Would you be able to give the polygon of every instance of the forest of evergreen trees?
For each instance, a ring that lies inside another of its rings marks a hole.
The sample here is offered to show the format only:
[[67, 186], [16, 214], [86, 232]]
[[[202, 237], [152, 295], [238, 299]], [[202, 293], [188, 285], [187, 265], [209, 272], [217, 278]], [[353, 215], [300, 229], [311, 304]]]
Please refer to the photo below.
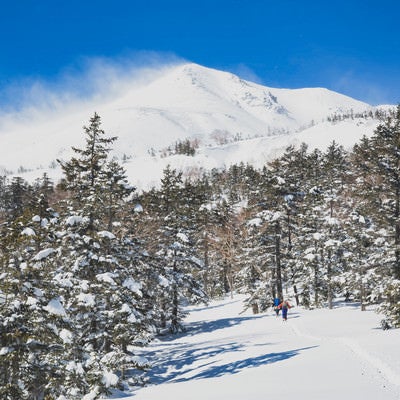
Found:
[[7, 400], [94, 399], [116, 387], [123, 389], [145, 382], [149, 361], [137, 356], [137, 347], [144, 347], [157, 335], [182, 331], [185, 304], [203, 302], [236, 291], [247, 295], [245, 307], [256, 313], [268, 310], [275, 296], [286, 297], [307, 308], [324, 307], [332, 308], [335, 298], [342, 297], [360, 302], [362, 311], [367, 305], [376, 304], [390, 326], [400, 327], [400, 107], [385, 116], [371, 138], [364, 137], [349, 153], [336, 143], [331, 143], [326, 151], [289, 147], [283, 155], [260, 170], [244, 164], [205, 173], [198, 179], [185, 179], [181, 172], [166, 167], [160, 187], [139, 194], [128, 181], [124, 168], [109, 154], [116, 137], [108, 137], [102, 129], [100, 115], [94, 114], [85, 130], [86, 145], [83, 149], [73, 148], [75, 157], [60, 163], [64, 176], [61, 182], [53, 182], [45, 175], [30, 184], [19, 177], [0, 179], [0, 273], [2, 285], [0, 291], [0, 398]]

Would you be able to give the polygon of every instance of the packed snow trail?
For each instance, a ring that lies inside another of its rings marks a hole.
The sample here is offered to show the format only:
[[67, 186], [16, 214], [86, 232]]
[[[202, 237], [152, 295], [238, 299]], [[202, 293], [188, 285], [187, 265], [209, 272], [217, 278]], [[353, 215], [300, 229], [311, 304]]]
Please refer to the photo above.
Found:
[[400, 369], [399, 330], [383, 331], [378, 329], [380, 316], [371, 311], [362, 312], [354, 307], [339, 307], [333, 310], [320, 310], [308, 311], [296, 308], [289, 311], [288, 321], [284, 322], [271, 311], [253, 316], [249, 311], [241, 315], [243, 297], [238, 296], [233, 299], [213, 302], [209, 307], [201, 306], [191, 308], [186, 322], [187, 332], [181, 335], [164, 338], [153, 343], [145, 354], [155, 364], [151, 374], [151, 385], [137, 390], [127, 399], [136, 400], [256, 400], [270, 398], [305, 400], [319, 399], [330, 400], [346, 399], [381, 400], [400, 400]]
[[[377, 382], [385, 387], [387, 384], [394, 385], [394, 391], [400, 392], [400, 353], [398, 350], [398, 341], [400, 337], [400, 331], [394, 330], [385, 332], [379, 328], [379, 316], [372, 312], [359, 313], [359, 310], [347, 305], [348, 306], [342, 307], [335, 310], [319, 310], [318, 312], [320, 323], [314, 330], [313, 336], [309, 332], [309, 323], [313, 313], [303, 312], [302, 320], [293, 324], [293, 330], [297, 335], [327, 342], [337, 347], [344, 346], [356, 356], [359, 358], [360, 366], [364, 375], [364, 369], [371, 369], [373, 377]], [[370, 322], [369, 327], [365, 324]]]

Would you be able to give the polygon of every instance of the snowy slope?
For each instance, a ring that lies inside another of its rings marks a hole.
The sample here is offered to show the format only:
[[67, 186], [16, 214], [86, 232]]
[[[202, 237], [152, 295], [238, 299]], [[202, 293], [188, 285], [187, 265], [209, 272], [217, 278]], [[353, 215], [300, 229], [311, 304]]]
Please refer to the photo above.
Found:
[[[201, 145], [197, 157], [184, 161], [194, 167], [219, 166], [241, 161], [262, 165], [289, 144], [305, 141], [312, 147], [328, 145], [333, 139], [345, 139], [347, 145], [352, 145], [364, 134], [370, 135], [377, 122], [353, 120], [344, 132], [343, 123], [327, 124], [325, 119], [335, 113], [360, 112], [372, 110], [370, 105], [322, 88], [292, 90], [270, 88], [243, 80], [232, 74], [207, 68], [194, 64], [183, 64], [165, 68], [154, 72], [151, 77], [142, 82], [135, 79], [119, 82], [110, 86], [117, 87], [105, 95], [106, 91], [90, 100], [62, 104], [47, 110], [32, 108], [18, 114], [0, 116], [0, 171], [10, 171], [19, 175], [18, 168], [33, 170], [26, 179], [35, 178], [47, 171], [52, 178], [60, 174], [60, 170], [49, 169], [56, 158], [67, 159], [71, 154], [71, 146], [83, 146], [83, 127], [96, 110], [102, 118], [103, 128], [109, 136], [119, 136], [114, 148], [117, 156], [130, 158], [132, 164], [126, 166], [130, 177], [134, 182], [139, 180], [145, 183], [157, 181], [164, 166], [169, 163], [180, 167], [180, 158], [164, 159], [149, 157], [149, 150], [154, 149], [156, 153], [182, 139], [196, 138]], [[225, 136], [229, 145], [221, 145], [215, 136]]]
[[[363, 312], [354, 304], [340, 304], [333, 310], [317, 310], [309, 311], [299, 308], [290, 309], [288, 321], [284, 323], [271, 312], [253, 315], [248, 311], [242, 312], [242, 297], [236, 297], [214, 302], [207, 307], [193, 307], [186, 321], [187, 333], [157, 341], [150, 346], [147, 353], [154, 365], [151, 385], [135, 391], [133, 397], [123, 397], [129, 400], [152, 400], [157, 399], [172, 400], [257, 400], [267, 398], [306, 400], [320, 399], [329, 400], [347, 399], [380, 400], [395, 400], [400, 398], [400, 349], [397, 344], [400, 338], [400, 330], [382, 331], [379, 327], [380, 316], [371, 310]], [[114, 398], [122, 398], [122, 394], [115, 393]]]

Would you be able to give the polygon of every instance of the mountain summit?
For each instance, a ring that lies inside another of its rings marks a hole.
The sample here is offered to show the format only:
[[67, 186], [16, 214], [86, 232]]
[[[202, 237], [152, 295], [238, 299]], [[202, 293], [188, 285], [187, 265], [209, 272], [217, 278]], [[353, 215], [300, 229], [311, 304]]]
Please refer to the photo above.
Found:
[[[59, 111], [47, 114], [40, 111], [30, 113], [30, 117], [1, 117], [0, 122], [0, 170], [14, 174], [32, 170], [33, 177], [38, 177], [42, 168], [52, 176], [57, 176], [56, 158], [69, 158], [71, 146], [82, 146], [83, 128], [95, 111], [101, 116], [104, 129], [109, 136], [119, 136], [115, 146], [115, 155], [129, 161], [126, 165], [130, 178], [144, 183], [146, 174], [154, 185], [166, 163], [182, 168], [196, 167], [201, 168], [217, 167], [240, 161], [262, 165], [289, 145], [304, 142], [314, 147], [326, 146], [333, 140], [348, 146], [352, 145], [364, 134], [370, 134], [376, 125], [376, 121], [371, 118], [356, 118], [374, 111], [374, 107], [338, 93], [321, 88], [289, 89], [271, 88], [244, 80], [233, 74], [212, 69], [191, 63], [166, 68], [155, 72], [145, 83], [135, 80], [124, 82], [121, 89], [108, 96], [98, 97], [90, 102], [82, 102], [77, 106], [69, 105]], [[198, 147], [197, 156], [188, 160], [165, 153], [166, 148], [184, 140], [195, 140]], [[335, 116], [342, 116], [332, 122]]]

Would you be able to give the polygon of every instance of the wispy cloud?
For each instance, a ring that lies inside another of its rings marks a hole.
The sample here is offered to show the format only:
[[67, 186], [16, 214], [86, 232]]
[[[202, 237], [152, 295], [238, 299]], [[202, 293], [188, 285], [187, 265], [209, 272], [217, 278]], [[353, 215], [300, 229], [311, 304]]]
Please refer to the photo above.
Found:
[[378, 105], [392, 102], [392, 94], [387, 84], [383, 84], [378, 80], [372, 77], [357, 73], [351, 69], [338, 74], [333, 80], [331, 77], [331, 84], [335, 90], [341, 93], [349, 95], [358, 99], [362, 99], [366, 102], [372, 105]]
[[40, 113], [56, 112], [67, 107], [73, 107], [82, 103], [106, 99], [126, 89], [127, 83], [138, 85], [146, 84], [165, 69], [186, 61], [170, 53], [141, 52], [131, 53], [112, 58], [99, 57], [83, 58], [79, 59], [75, 63], [65, 67], [54, 77], [26, 77], [13, 82], [1, 89], [0, 103], [2, 116], [9, 115], [18, 116], [26, 115], [30, 116]]
[[247, 65], [243, 63], [240, 63], [229, 68], [229, 70], [233, 73], [237, 75], [241, 78], [255, 83], [262, 84], [264, 84], [262, 80], [252, 68]]

